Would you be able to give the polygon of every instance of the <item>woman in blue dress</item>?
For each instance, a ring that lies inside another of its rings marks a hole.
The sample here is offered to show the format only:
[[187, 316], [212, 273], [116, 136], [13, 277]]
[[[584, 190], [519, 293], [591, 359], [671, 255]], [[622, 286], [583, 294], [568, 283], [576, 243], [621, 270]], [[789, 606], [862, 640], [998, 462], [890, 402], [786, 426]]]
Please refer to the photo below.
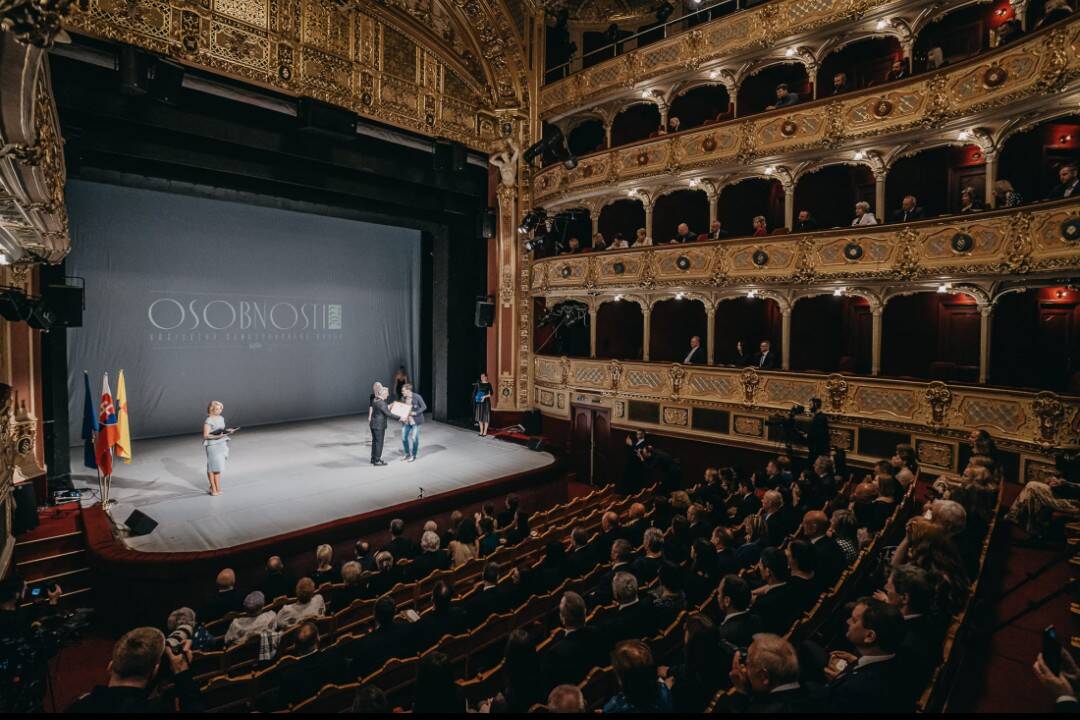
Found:
[[223, 405], [220, 401], [212, 401], [208, 407], [208, 416], [204, 422], [203, 431], [204, 445], [207, 457], [207, 474], [210, 486], [209, 495], [216, 496], [221, 494], [219, 483], [221, 474], [225, 468], [229, 453], [229, 435], [233, 430], [228, 428], [222, 415]]

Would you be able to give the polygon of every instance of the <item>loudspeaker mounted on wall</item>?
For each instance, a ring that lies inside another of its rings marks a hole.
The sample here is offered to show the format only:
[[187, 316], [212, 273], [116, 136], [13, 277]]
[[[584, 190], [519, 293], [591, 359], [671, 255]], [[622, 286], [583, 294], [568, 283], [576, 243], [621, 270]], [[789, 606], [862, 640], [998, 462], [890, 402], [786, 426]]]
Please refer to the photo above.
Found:
[[485, 299], [481, 299], [476, 301], [475, 314], [475, 323], [476, 327], [490, 327], [494, 324], [495, 304], [489, 300]]

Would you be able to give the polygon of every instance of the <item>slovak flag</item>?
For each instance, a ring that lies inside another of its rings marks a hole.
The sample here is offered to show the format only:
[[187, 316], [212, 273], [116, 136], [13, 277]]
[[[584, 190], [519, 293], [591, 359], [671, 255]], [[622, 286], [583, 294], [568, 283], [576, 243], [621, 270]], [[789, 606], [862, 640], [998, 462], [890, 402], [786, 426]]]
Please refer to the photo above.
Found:
[[99, 428], [95, 445], [95, 452], [97, 465], [102, 475], [107, 476], [112, 475], [112, 448], [117, 442], [119, 433], [117, 412], [113, 400], [109, 384], [108, 374], [104, 373], [103, 386], [98, 415]]

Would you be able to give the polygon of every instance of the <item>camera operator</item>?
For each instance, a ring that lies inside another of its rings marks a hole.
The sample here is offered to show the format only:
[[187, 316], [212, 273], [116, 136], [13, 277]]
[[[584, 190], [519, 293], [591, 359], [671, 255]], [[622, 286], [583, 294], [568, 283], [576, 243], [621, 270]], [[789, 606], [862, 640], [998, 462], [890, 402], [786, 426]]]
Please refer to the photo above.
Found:
[[819, 457], [824, 456], [829, 457], [831, 441], [827, 414], [823, 412], [821, 398], [811, 398], [810, 404], [811, 420], [807, 435], [808, 459], [811, 464]]
[[48, 674], [48, 662], [59, 646], [52, 632], [43, 627], [43, 622], [57, 616], [55, 610], [62, 593], [60, 587], [54, 584], [50, 590], [38, 585], [28, 593], [26, 582], [17, 578], [10, 578], [0, 583], [0, 712], [27, 712], [40, 711]]
[[[178, 703], [180, 712], [203, 712], [203, 705], [199, 690], [193, 679], [189, 664], [191, 657], [191, 639], [186, 639], [177, 647], [173, 644], [167, 646], [165, 635], [157, 628], [141, 627], [127, 632], [115, 645], [108, 668], [109, 680], [107, 685], [96, 687], [68, 708], [69, 713], [175, 713]], [[173, 687], [170, 693], [154, 694], [154, 686], [163, 662], [167, 663], [172, 675]]]

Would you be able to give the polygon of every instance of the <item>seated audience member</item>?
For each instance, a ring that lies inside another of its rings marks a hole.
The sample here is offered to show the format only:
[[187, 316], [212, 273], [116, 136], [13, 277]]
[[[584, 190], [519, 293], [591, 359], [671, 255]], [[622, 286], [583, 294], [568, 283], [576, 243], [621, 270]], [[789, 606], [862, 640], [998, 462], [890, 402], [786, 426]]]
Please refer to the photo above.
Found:
[[816, 220], [815, 221], [808, 210], [800, 210], [795, 221], [793, 230], [797, 233], [810, 232], [820, 229], [820, 227]]
[[634, 560], [629, 570], [637, 579], [640, 586], [651, 582], [658, 577], [659, 572], [664, 563], [664, 541], [663, 532], [656, 528], [648, 528], [645, 532], [642, 544], [644, 551], [641, 556]]
[[1017, 207], [1023, 203], [1023, 198], [1021, 194], [1016, 191], [1010, 181], [1005, 179], [1000, 179], [995, 182], [993, 186], [995, 202], [996, 208], [1002, 208]]
[[327, 544], [320, 544], [316, 550], [316, 566], [310, 577], [315, 583], [317, 587], [325, 583], [336, 583], [340, 582], [340, 572], [338, 568], [333, 565], [333, 550], [331, 545]]
[[766, 107], [766, 110], [772, 110], [793, 105], [799, 103], [799, 98], [798, 94], [791, 92], [786, 83], [781, 83], [776, 88], [776, 102]]
[[834, 96], [848, 92], [852, 89], [849, 84], [847, 74], [843, 72], [836, 72], [833, 77], [833, 85], [830, 94]]
[[896, 446], [894, 456], [890, 459], [890, 463], [895, 472], [896, 479], [901, 485], [905, 489], [911, 486], [916, 480], [918, 470], [916, 454], [913, 448], [910, 444], [902, 443]]
[[736, 548], [735, 555], [741, 568], [748, 568], [757, 564], [764, 549], [769, 546], [769, 532], [763, 513], [756, 513], [747, 517], [744, 523], [746, 542]]
[[899, 81], [897, 80], [905, 79], [911, 75], [908, 71], [906, 58], [904, 59], [894, 59], [891, 65], [890, 70], [886, 78], [888, 82]]
[[870, 226], [879, 224], [877, 220], [870, 208], [870, 204], [865, 201], [860, 201], [855, 204], [855, 217], [850, 225], [855, 226]]
[[283, 596], [287, 596], [294, 590], [295, 582], [288, 574], [281, 558], [275, 555], [270, 557], [266, 564], [266, 575], [261, 588], [266, 598], [272, 600]]
[[606, 241], [602, 233], [597, 232], [593, 235], [591, 249], [594, 251], [604, 251], [608, 249]]
[[978, 201], [975, 190], [970, 187], [964, 187], [961, 192], [960, 201], [961, 207], [959, 212], [964, 214], [983, 211], [985, 209], [982, 204]]
[[903, 490], [895, 476], [888, 474], [880, 474], [875, 477], [878, 493], [872, 504], [875, 516], [874, 531], [882, 529], [893, 515], [903, 496]]
[[463, 517], [463, 513], [459, 510], [454, 510], [451, 514], [446, 530], [440, 536], [440, 547], [449, 548], [451, 541], [455, 540], [458, 527]]
[[706, 350], [701, 345], [701, 340], [699, 336], [694, 336], [690, 338], [689, 349], [683, 361], [683, 364], [700, 365], [706, 364], [707, 360]]
[[630, 543], [623, 538], [618, 538], [611, 546], [610, 555], [611, 569], [602, 576], [597, 585], [596, 590], [591, 597], [591, 605], [606, 605], [612, 601], [612, 587], [611, 582], [616, 574], [623, 572], [631, 572], [634, 559], [633, 553]]
[[723, 577], [718, 590], [717, 601], [722, 618], [717, 630], [719, 640], [724, 641], [735, 647], [748, 647], [755, 635], [764, 631], [761, 618], [749, 611], [752, 598], [751, 590], [746, 580], [735, 574], [730, 574]]
[[759, 351], [754, 358], [753, 365], [760, 369], [771, 370], [778, 368], [778, 362], [775, 353], [771, 353], [771, 342], [767, 340], [762, 340], [759, 345]]
[[[206, 651], [220, 649], [221, 641], [216, 638], [199, 622], [194, 610], [187, 607], [181, 607], [170, 613], [167, 619], [165, 632], [170, 634], [175, 632], [183, 626], [189, 626], [192, 630], [188, 633], [191, 641], [191, 650], [196, 651]], [[4, 631], [0, 629], [0, 644], [6, 635]], [[46, 605], [55, 606], [55, 603], [45, 600]], [[0, 628], [4, 627], [3, 621], [0, 617]], [[59, 595], [55, 600], [59, 601]], [[21, 581], [16, 580], [20, 585]]]
[[610, 556], [612, 544], [618, 539], [622, 537], [622, 531], [618, 514], [612, 511], [606, 511], [601, 518], [601, 530], [599, 535], [593, 543], [594, 551], [597, 558], [606, 559]]
[[709, 232], [706, 234], [705, 239], [711, 241], [721, 240], [729, 237], [729, 233], [723, 229], [720, 220], [713, 220], [710, 224]]
[[1037, 30], [1049, 24], [1066, 19], [1071, 15], [1072, 11], [1068, 0], [1046, 0], [1043, 10], [1043, 14], [1035, 24], [1035, 29]]
[[568, 575], [574, 578], [581, 577], [595, 568], [595, 550], [589, 543], [590, 537], [588, 531], [580, 526], [575, 526], [571, 532], [571, 543], [567, 558]]
[[586, 710], [584, 698], [580, 688], [575, 684], [561, 684], [552, 689], [548, 696], [546, 707], [549, 713], [568, 714], [584, 714]]
[[927, 50], [926, 61], [926, 67], [927, 71], [931, 71], [939, 69], [946, 66], [949, 62], [945, 59], [943, 49], [939, 46], [933, 46]]
[[851, 500], [848, 508], [853, 512], [857, 526], [862, 533], [858, 534], [860, 546], [868, 541], [869, 535], [880, 529], [877, 525], [880, 519], [873, 502], [877, 497], [877, 486], [868, 476], [866, 480], [856, 485], [851, 494]]
[[578, 254], [582, 252], [582, 248], [580, 240], [575, 236], [571, 236], [568, 240], [566, 246], [560, 249], [560, 254]]
[[496, 526], [501, 530], [509, 529], [515, 522], [516, 516], [520, 506], [520, 499], [517, 494], [511, 493], [506, 496], [504, 503], [504, 509], [496, 514]]
[[448, 545], [452, 560], [452, 567], [456, 568], [479, 556], [477, 547], [478, 535], [475, 520], [471, 517], [463, 517], [456, 526], [455, 537]]
[[820, 581], [816, 577], [816, 557], [814, 547], [807, 539], [797, 539], [788, 543], [785, 552], [790, 572], [788, 583], [797, 606], [802, 613], [811, 609], [817, 601], [821, 593]]
[[393, 555], [388, 551], [383, 550], [377, 553], [375, 557], [377, 572], [368, 578], [368, 595], [377, 597], [387, 592], [398, 584], [405, 581], [405, 576], [402, 567], [396, 563]]
[[685, 585], [688, 602], [698, 605], [706, 599], [718, 585], [722, 575], [719, 570], [715, 548], [709, 540], [703, 537], [697, 537], [691, 545], [691, 564], [685, 576]]
[[875, 599], [889, 604], [899, 609], [903, 618], [904, 637], [897, 654], [907, 667], [914, 693], [921, 693], [935, 668], [942, 661], [942, 644], [947, 626], [943, 618], [934, 611], [931, 582], [926, 571], [912, 565], [902, 565], [893, 569], [887, 577], [885, 589], [874, 594]]
[[924, 569], [930, 577], [934, 592], [935, 606], [939, 612], [949, 615], [956, 613], [964, 606], [970, 587], [967, 573], [964, 568], [960, 554], [946, 527], [934, 521], [921, 517], [914, 517], [907, 523], [905, 536], [894, 553], [892, 561], [893, 568], [908, 563]]
[[[99, 685], [68, 707], [67, 713], [94, 713], [102, 716], [115, 713], [131, 713], [154, 714], [174, 712], [178, 700], [180, 712], [192, 713], [203, 712], [203, 703], [190, 668], [191, 654], [189, 641], [185, 642], [178, 654], [166, 649], [164, 634], [156, 628], [138, 627], [123, 635], [114, 646], [108, 668], [108, 680], [106, 685]], [[172, 675], [172, 691], [160, 694], [151, 693], [163, 661], [168, 664]]]
[[244, 597], [236, 587], [236, 578], [235, 573], [230, 567], [220, 571], [216, 578], [216, 593], [203, 610], [201, 615], [207, 622], [219, 619], [230, 613], [239, 612], [243, 610]]
[[1007, 20], [997, 27], [996, 31], [997, 43], [997, 47], [1003, 46], [1020, 38], [1024, 34], [1020, 22], [1015, 18]]
[[734, 505], [727, 510], [731, 525], [741, 525], [748, 516], [755, 515], [761, 508], [761, 499], [756, 495], [753, 477], [739, 477]]
[[497, 562], [489, 562], [485, 564], [479, 589], [474, 592], [466, 601], [465, 607], [469, 620], [469, 624], [474, 627], [480, 624], [491, 615], [506, 611], [514, 598], [507, 587], [501, 587], [499, 583], [501, 568]]
[[229, 647], [244, 644], [264, 632], [273, 631], [276, 623], [276, 613], [271, 610], [264, 610], [265, 604], [265, 598], [262, 592], [255, 591], [248, 594], [245, 598], [243, 604], [244, 615], [233, 619], [225, 635], [225, 645]]
[[713, 621], [704, 614], [694, 613], [687, 617], [684, 627], [681, 663], [659, 668], [659, 673], [672, 692], [673, 713], [703, 713], [721, 686], [726, 686], [722, 664], [722, 655]]
[[529, 514], [523, 510], [520, 509], [515, 512], [514, 519], [511, 525], [505, 532], [504, 538], [507, 544], [513, 546], [530, 537]]
[[635, 239], [633, 243], [633, 247], [640, 247], [651, 246], [653, 243], [651, 238], [649, 237], [645, 228], [640, 228], [635, 231]]
[[277, 689], [276, 711], [286, 709], [316, 695], [321, 687], [337, 677], [337, 670], [333, 667], [332, 658], [319, 652], [319, 633], [314, 622], [304, 622], [298, 629], [292, 646], [288, 654], [298, 659], [297, 663], [286, 666], [279, 671], [274, 679], [274, 685]]
[[768, 232], [767, 219], [763, 216], [755, 216], [752, 221], [753, 230], [752, 235], [756, 237], [766, 236], [770, 233]]
[[630, 244], [622, 233], [616, 231], [609, 249], [626, 249], [630, 248]]
[[709, 537], [715, 552], [717, 573], [718, 578], [730, 573], [737, 573], [740, 567], [735, 551], [735, 543], [734, 536], [730, 529], [723, 526], [716, 526]]
[[604, 705], [603, 713], [667, 713], [672, 711], [672, 699], [670, 690], [665, 683], [659, 680], [655, 663], [649, 646], [639, 640], [625, 640], [617, 644], [611, 656], [611, 662], [618, 680], [619, 692]]
[[365, 579], [361, 565], [356, 561], [350, 561], [343, 564], [341, 571], [343, 587], [334, 589], [331, 595], [331, 603], [334, 613], [349, 606], [353, 601], [367, 597]]
[[654, 636], [658, 631], [655, 608], [649, 600], [639, 598], [636, 578], [630, 572], [620, 572], [612, 579], [612, 595], [619, 608], [608, 616], [600, 629], [609, 645], [630, 638], [646, 638]]
[[495, 522], [493, 518], [485, 516], [480, 518], [479, 522], [480, 536], [478, 543], [479, 557], [485, 557], [495, 551], [500, 546], [501, 538], [498, 534], [495, 528]]
[[544, 701], [547, 686], [540, 671], [540, 660], [534, 644], [525, 630], [520, 628], [512, 631], [508, 637], [504, 653], [502, 672], [503, 688], [487, 706], [487, 711], [493, 714], [523, 714], [528, 712], [530, 707]]
[[[925, 215], [923, 208], [917, 205], [917, 198], [913, 195], [907, 195], [902, 199], [901, 208], [893, 213], [893, 222], [901, 223], [914, 221], [924, 219]], [[875, 224], [873, 223], [864, 223], [867, 224]]]
[[316, 586], [311, 578], [301, 578], [297, 583], [295, 590], [296, 601], [285, 605], [277, 613], [275, 626], [280, 630], [285, 630], [305, 620], [325, 615], [325, 603], [321, 594], [316, 593]]
[[689, 524], [689, 533], [692, 540], [702, 539], [707, 540], [711, 538], [712, 526], [708, 519], [708, 514], [704, 506], [697, 503], [692, 503], [687, 510], [687, 517]]
[[384, 692], [379, 688], [373, 685], [365, 685], [358, 688], [355, 693], [351, 710], [352, 714], [386, 714], [390, 712], [387, 699]]
[[575, 592], [568, 591], [563, 594], [559, 604], [559, 617], [563, 632], [542, 654], [543, 675], [549, 682], [575, 684], [583, 680], [592, 667], [605, 664], [604, 638], [597, 629], [587, 624], [587, 608], [582, 596]]
[[631, 549], [636, 550], [642, 546], [644, 539], [644, 534], [649, 525], [645, 515], [647, 510], [644, 504], [636, 502], [631, 504], [627, 512], [627, 522], [622, 529], [622, 535], [630, 544]]
[[1049, 667], [1041, 652], [1037, 656], [1033, 669], [1037, 679], [1055, 700], [1055, 714], [1075, 714], [1080, 711], [1080, 703], [1077, 699], [1080, 695], [1080, 669], [1068, 648], [1060, 652], [1061, 664], [1060, 672], [1056, 674]]
[[858, 526], [853, 512], [847, 509], [839, 509], [834, 512], [830, 518], [829, 536], [834, 539], [844, 554], [845, 560], [845, 565], [850, 566], [854, 561], [859, 551], [859, 543], [857, 537]]
[[696, 240], [696, 234], [694, 234], [686, 223], [680, 223], [677, 227], [677, 232], [674, 238], [670, 242], [674, 244], [687, 243], [692, 242]]
[[358, 539], [354, 546], [354, 561], [359, 564], [362, 571], [367, 572], [373, 572], [376, 568], [373, 551], [369, 542]]
[[800, 671], [798, 655], [790, 642], [775, 634], [762, 633], [755, 635], [744, 659], [739, 652], [732, 658], [730, 680], [736, 691], [732, 709], [736, 712], [760, 714], [818, 713], [821, 709], [818, 698], [800, 683]]
[[417, 548], [415, 544], [412, 540], [405, 536], [405, 522], [401, 519], [393, 519], [390, 524], [390, 531], [391, 539], [382, 549], [391, 553], [396, 560], [413, 559], [417, 553]]
[[897, 655], [904, 638], [903, 617], [898, 609], [880, 601], [863, 597], [854, 606], [847, 624], [846, 640], [854, 646], [855, 654], [838, 651], [831, 652], [825, 673], [829, 681], [827, 690], [829, 710], [833, 712], [872, 714], [883, 713], [907, 713], [913, 711], [916, 697], [905, 666]]
[[1052, 524], [1053, 514], [1058, 513], [1072, 517], [1080, 515], [1080, 483], [1073, 483], [1066, 480], [1061, 473], [1056, 472], [1046, 475], [1043, 481], [1031, 480], [1024, 485], [1005, 516], [1007, 520], [1023, 528], [1033, 541], [1042, 542], [1049, 539], [1053, 529]]
[[668, 124], [668, 133], [675, 133], [679, 131], [680, 125], [680, 121], [678, 117], [670, 117]]
[[761, 618], [765, 631], [782, 635], [787, 633], [794, 621], [801, 615], [800, 598], [796, 596], [795, 588], [789, 584], [790, 571], [785, 553], [777, 548], [772, 547], [764, 549], [758, 564], [758, 572], [764, 584], [753, 591], [754, 600], [750, 610]]
[[408, 657], [412, 655], [411, 629], [408, 623], [397, 618], [397, 610], [394, 598], [389, 595], [383, 595], [376, 601], [374, 609], [374, 625], [367, 633], [359, 637], [356, 641], [344, 646], [341, 652], [349, 664], [349, 674], [352, 678], [363, 677], [382, 666], [388, 659], [396, 657]]
[[562, 542], [557, 540], [552, 540], [545, 545], [543, 558], [539, 564], [529, 569], [520, 570], [516, 568], [512, 571], [512, 577], [518, 585], [518, 592], [526, 597], [521, 597], [519, 601], [523, 600], [529, 595], [537, 595], [545, 593], [553, 589], [566, 579], [567, 566], [566, 561], [566, 549]]
[[436, 570], [442, 570], [451, 568], [451, 557], [448, 551], [439, 548], [440, 541], [439, 537], [435, 532], [427, 531], [421, 537], [421, 552], [408, 567], [406, 579], [416, 581], [426, 577]]
[[455, 681], [453, 669], [450, 659], [446, 654], [436, 651], [423, 655], [418, 664], [416, 680], [413, 690], [413, 700], [412, 713], [417, 714], [466, 714], [466, 700], [463, 690]]
[[440, 580], [432, 586], [431, 597], [432, 607], [419, 618], [412, 626], [413, 645], [417, 653], [421, 653], [433, 646], [445, 635], [459, 633], [467, 629], [468, 619], [466, 611], [453, 601], [451, 587], [444, 581]]
[[1070, 163], [1062, 166], [1059, 170], [1059, 177], [1060, 181], [1051, 191], [1047, 199], [1058, 199], [1071, 197], [1080, 193], [1080, 176], [1078, 178], [1077, 165]]
[[767, 541], [767, 546], [774, 547], [781, 545], [797, 524], [798, 520], [784, 502], [782, 493], [777, 490], [769, 490], [764, 493], [762, 500], [764, 518], [768, 534]]
[[829, 526], [829, 519], [823, 511], [813, 510], [805, 514], [802, 521], [803, 536], [812, 546], [814, 550], [816, 568], [815, 573], [818, 583], [819, 590], [823, 591], [833, 586], [847, 567], [847, 558], [836, 539], [828, 534]]
[[681, 567], [670, 563], [665, 563], [659, 570], [657, 587], [646, 596], [647, 600], [651, 603], [655, 610], [656, 633], [668, 626], [687, 606], [687, 597], [684, 589], [686, 584], [684, 573]]

